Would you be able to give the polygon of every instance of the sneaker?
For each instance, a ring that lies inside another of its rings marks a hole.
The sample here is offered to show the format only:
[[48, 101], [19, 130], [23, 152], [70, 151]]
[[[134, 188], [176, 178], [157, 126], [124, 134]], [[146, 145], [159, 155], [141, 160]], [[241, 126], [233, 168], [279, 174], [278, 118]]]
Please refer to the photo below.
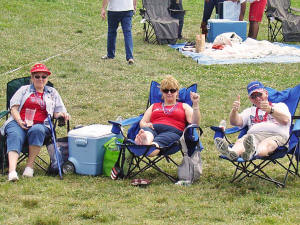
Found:
[[32, 168], [28, 167], [26, 167], [23, 173], [23, 176], [26, 177], [33, 177], [34, 171]]
[[11, 171], [10, 173], [9, 171], [8, 177], [8, 181], [12, 181], [13, 182], [19, 180], [18, 176], [16, 171]]
[[106, 55], [104, 56], [102, 56], [101, 59], [105, 60], [110, 59], [114, 59], [112, 58], [111, 58]]
[[238, 156], [236, 152], [229, 150], [229, 146], [228, 142], [224, 139], [220, 138], [216, 138], [214, 141], [217, 148], [220, 153], [225, 156], [229, 159], [232, 160], [236, 160], [234, 159], [238, 158]]
[[133, 59], [129, 59], [128, 62], [129, 66], [130, 65], [134, 64], [134, 60]]
[[255, 151], [254, 138], [252, 134], [249, 135], [244, 139], [243, 144], [245, 149], [245, 153], [244, 151], [241, 156], [244, 160], [248, 161], [252, 158], [255, 153]]

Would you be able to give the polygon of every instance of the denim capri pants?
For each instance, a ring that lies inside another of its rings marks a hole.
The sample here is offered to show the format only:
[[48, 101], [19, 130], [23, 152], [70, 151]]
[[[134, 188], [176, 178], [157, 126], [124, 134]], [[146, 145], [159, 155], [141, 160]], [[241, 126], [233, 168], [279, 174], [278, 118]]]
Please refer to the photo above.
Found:
[[29, 146], [33, 145], [34, 146], [42, 146], [44, 142], [45, 137], [50, 135], [50, 129], [45, 126], [46, 125], [40, 124], [34, 124], [30, 129], [26, 130], [21, 128], [15, 120], [13, 120], [7, 124], [5, 128], [5, 132], [7, 136], [7, 152], [14, 151], [18, 151], [19, 155], [22, 150], [23, 145], [26, 139], [27, 138]]
[[157, 143], [159, 146], [160, 147], [164, 147], [169, 145], [173, 143], [174, 142], [179, 140], [183, 133], [183, 132], [174, 127], [162, 124], [153, 124], [154, 130], [149, 127], [147, 127], [141, 128], [145, 131], [151, 132], [153, 134], [154, 138], [153, 142]]

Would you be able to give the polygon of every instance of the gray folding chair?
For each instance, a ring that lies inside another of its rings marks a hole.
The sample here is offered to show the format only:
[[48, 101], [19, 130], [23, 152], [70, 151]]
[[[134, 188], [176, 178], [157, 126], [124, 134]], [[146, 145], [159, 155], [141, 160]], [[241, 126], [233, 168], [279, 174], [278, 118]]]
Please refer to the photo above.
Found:
[[179, 20], [172, 17], [173, 15], [175, 12], [182, 13], [183, 10], [172, 10], [172, 16], [171, 15], [170, 7], [171, 5], [171, 0], [143, 0], [143, 7], [140, 11], [140, 15], [142, 16], [144, 23], [144, 41], [154, 44], [175, 44], [178, 38], [179, 30]]
[[290, 0], [268, 0], [267, 4], [266, 15], [268, 19], [268, 40], [273, 42], [275, 41], [296, 42], [300, 42], [300, 15], [296, 15], [295, 13], [300, 12], [300, 9], [295, 8], [291, 7], [291, 3]]

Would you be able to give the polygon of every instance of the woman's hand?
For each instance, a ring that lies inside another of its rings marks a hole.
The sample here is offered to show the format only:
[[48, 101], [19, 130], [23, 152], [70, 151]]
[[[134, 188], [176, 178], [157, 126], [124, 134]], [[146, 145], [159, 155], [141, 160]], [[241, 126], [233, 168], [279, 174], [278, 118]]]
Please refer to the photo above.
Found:
[[193, 103], [193, 107], [196, 106], [194, 107], [198, 107], [198, 105], [200, 98], [199, 94], [198, 94], [194, 92], [190, 92], [190, 96], [191, 100]]
[[151, 127], [149, 128], [154, 129], [153, 124], [150, 122], [142, 124], [145, 125], [142, 127]]
[[29, 129], [26, 125], [25, 121], [21, 120], [23, 119], [19, 119], [16, 121], [21, 128], [27, 130]]

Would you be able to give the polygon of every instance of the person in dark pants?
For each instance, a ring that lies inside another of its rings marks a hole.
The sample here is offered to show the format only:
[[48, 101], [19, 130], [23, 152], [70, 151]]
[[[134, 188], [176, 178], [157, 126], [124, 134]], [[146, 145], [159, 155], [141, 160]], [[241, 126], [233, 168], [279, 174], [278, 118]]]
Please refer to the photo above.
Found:
[[208, 30], [207, 29], [207, 22], [210, 18], [214, 8], [216, 9], [216, 14], [218, 14], [218, 5], [220, 2], [224, 2], [224, 0], [205, 0], [204, 6], [203, 17], [201, 25], [202, 34], [208, 35], [207, 34]]
[[170, 11], [172, 13], [170, 13], [172, 17], [178, 19], [179, 21], [178, 38], [178, 39], [182, 39], [182, 32], [184, 21], [184, 17], [185, 13], [183, 9], [182, 2], [182, 0], [171, 0]]
[[132, 25], [132, 17], [136, 8], [136, 0], [103, 0], [101, 12], [101, 16], [104, 20], [106, 17], [106, 6], [107, 8], [108, 25], [107, 46], [107, 54], [101, 58], [104, 59], [113, 59], [115, 56], [115, 49], [117, 33], [117, 29], [120, 22], [121, 24], [124, 36], [125, 47], [126, 55], [126, 59], [129, 65], [134, 63], [133, 56], [133, 48], [132, 31], [131, 33]]

